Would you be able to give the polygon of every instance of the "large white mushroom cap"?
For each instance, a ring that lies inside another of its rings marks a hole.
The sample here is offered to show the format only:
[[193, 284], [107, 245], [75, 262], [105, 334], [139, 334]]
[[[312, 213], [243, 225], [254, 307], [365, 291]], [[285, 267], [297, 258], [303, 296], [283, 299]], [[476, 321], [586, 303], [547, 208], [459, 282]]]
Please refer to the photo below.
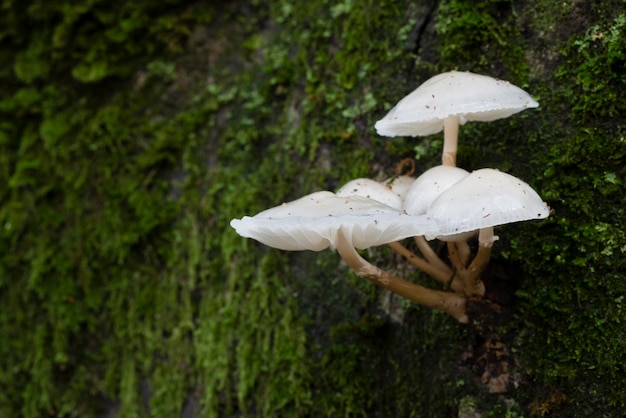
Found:
[[404, 98], [381, 119], [375, 125], [378, 134], [384, 136], [424, 136], [437, 133], [443, 130], [445, 119], [452, 116], [458, 116], [461, 125], [468, 121], [491, 121], [508, 117], [525, 109], [538, 107], [538, 103], [525, 91], [506, 81], [468, 72], [452, 71], [433, 76]]
[[408, 190], [407, 194], [403, 203], [403, 208], [406, 213], [410, 215], [418, 215], [425, 214], [432, 203], [438, 196], [451, 186], [469, 174], [469, 172], [457, 167], [440, 165], [431, 168], [427, 170], [416, 179]]
[[320, 251], [329, 247], [335, 247], [339, 230], [355, 247], [361, 249], [381, 245], [403, 239], [411, 236], [436, 234], [438, 230], [436, 223], [425, 216], [410, 216], [398, 210], [369, 198], [360, 196], [337, 197], [333, 192], [323, 191], [308, 195], [296, 200], [261, 212], [253, 217], [232, 220], [231, 225], [239, 235], [256, 240], [268, 246], [284, 250], [298, 251], [303, 250]]
[[520, 221], [546, 218], [549, 214], [549, 208], [535, 191], [525, 182], [509, 174], [493, 169], [486, 168], [474, 171], [441, 193], [428, 209], [427, 216], [436, 221], [440, 229], [438, 235], [453, 235], [469, 231]]

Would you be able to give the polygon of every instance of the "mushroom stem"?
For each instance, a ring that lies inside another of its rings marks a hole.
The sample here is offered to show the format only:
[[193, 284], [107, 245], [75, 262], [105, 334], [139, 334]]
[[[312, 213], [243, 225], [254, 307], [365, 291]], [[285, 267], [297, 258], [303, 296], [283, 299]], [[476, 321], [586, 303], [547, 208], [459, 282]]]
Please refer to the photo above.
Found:
[[488, 227], [479, 230], [479, 247], [486, 247], [491, 248], [494, 242], [500, 238], [494, 235], [493, 231], [494, 231], [493, 227]]
[[462, 265], [466, 267], [469, 263], [469, 261], [471, 254], [471, 250], [467, 240], [461, 240], [463, 241], [458, 241], [454, 243], [458, 251], [459, 259]]
[[490, 259], [491, 247], [482, 247], [479, 243], [479, 249], [476, 256], [471, 264], [467, 265], [469, 258], [469, 253], [466, 255], [459, 253], [469, 251], [469, 247], [466, 241], [461, 242], [448, 242], [448, 247], [450, 259], [455, 268], [455, 276], [462, 284], [462, 288], [466, 296], [470, 297], [475, 296], [483, 297], [485, 293], [485, 287], [480, 277]]
[[433, 265], [440, 270], [446, 272], [449, 278], [453, 273], [451, 268], [441, 260], [441, 259], [433, 250], [427, 242], [424, 236], [415, 236], [414, 239], [420, 251], [428, 261], [429, 263]]
[[474, 259], [467, 269], [466, 284], [466, 294], [482, 296], [485, 294], [485, 287], [480, 277], [489, 262], [493, 243], [499, 238], [493, 234], [493, 227], [479, 229], [479, 244], [477, 253]]
[[451, 281], [453, 278], [453, 271], [446, 265], [441, 262], [444, 268], [442, 268], [422, 259], [410, 250], [398, 242], [388, 243], [388, 246], [408, 260], [408, 262], [432, 277], [436, 280], [445, 285], [450, 287], [453, 291], [460, 292], [463, 290], [463, 286], [457, 281]]
[[453, 241], [449, 241], [447, 244], [448, 251], [448, 255], [453, 267], [454, 271], [458, 272], [464, 270], [466, 266], [461, 260], [457, 247]]
[[348, 241], [341, 230], [338, 232], [336, 245], [337, 251], [350, 268], [358, 275], [405, 298], [431, 308], [443, 311], [454, 317], [461, 323], [467, 323], [469, 319], [465, 311], [466, 307], [466, 298], [460, 294], [433, 290], [406, 281], [384, 271], [373, 265], [359, 255], [355, 248]]
[[442, 157], [442, 165], [447, 166], [456, 166], [456, 158], [458, 142], [459, 116], [448, 116], [444, 121], [444, 141]]

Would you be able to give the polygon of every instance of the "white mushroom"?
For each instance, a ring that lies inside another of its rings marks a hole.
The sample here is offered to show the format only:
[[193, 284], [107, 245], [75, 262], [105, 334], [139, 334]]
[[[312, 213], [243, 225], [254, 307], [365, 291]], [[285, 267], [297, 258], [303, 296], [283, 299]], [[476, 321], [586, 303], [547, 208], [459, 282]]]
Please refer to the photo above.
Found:
[[416, 178], [404, 175], [400, 175], [402, 176], [393, 177], [383, 182], [383, 184], [393, 192], [403, 201], [405, 199], [409, 189], [415, 180]]
[[365, 260], [355, 249], [384, 244], [415, 235], [434, 233], [438, 227], [424, 216], [409, 216], [398, 210], [371, 199], [360, 196], [339, 197], [330, 192], [324, 191], [311, 194], [302, 198], [262, 212], [252, 217], [231, 220], [231, 225], [242, 236], [252, 238], [272, 247], [288, 250], [310, 250], [319, 251], [331, 246], [335, 248], [346, 263], [356, 274], [401, 296], [426, 306], [446, 312], [461, 322], [467, 323], [466, 299], [463, 295], [429, 289], [406, 281], [382, 270]]
[[539, 105], [527, 92], [505, 81], [486, 76], [467, 72], [452, 71], [433, 76], [404, 98], [381, 119], [375, 125], [378, 134], [384, 136], [424, 136], [437, 133], [444, 129], [444, 146], [442, 160], [443, 165], [455, 165], [458, 133], [458, 126], [470, 121], [491, 121], [508, 117], [527, 108], [534, 108]]
[[469, 174], [466, 170], [456, 167], [440, 165], [429, 169], [419, 176], [418, 176], [409, 189], [406, 196], [402, 207], [405, 212], [410, 215], [418, 215], [425, 214], [432, 203], [439, 195], [451, 186]]
[[299, 251], [304, 250], [320, 251], [329, 247], [336, 247], [337, 235], [340, 230], [354, 247], [361, 249], [381, 245], [416, 235], [433, 234], [438, 230], [437, 225], [425, 216], [409, 216], [399, 210], [366, 197], [356, 196], [339, 197], [327, 190], [308, 195], [296, 200], [261, 212], [253, 217], [244, 217], [240, 220], [236, 219], [231, 221], [231, 226], [242, 236], [255, 239], [266, 245], [283, 250]]
[[375, 200], [376, 201], [399, 210], [402, 206], [402, 200], [400, 196], [392, 191], [392, 189], [384, 184], [371, 179], [363, 178], [352, 180], [345, 184], [337, 190], [336, 194], [338, 197], [359, 196]]
[[[464, 285], [466, 296], [483, 296], [486, 290], [480, 276], [489, 262], [492, 244], [497, 238], [493, 233], [493, 226], [520, 221], [546, 218], [549, 214], [549, 209], [539, 196], [528, 184], [513, 176], [493, 169], [481, 169], [471, 173], [447, 189], [436, 198], [427, 211], [427, 215], [436, 221], [440, 228], [440, 233], [437, 238], [448, 241], [449, 254], [456, 270], [456, 274]], [[465, 241], [468, 233], [478, 230], [478, 251], [472, 262], [468, 266], [468, 247]]]
[[352, 180], [343, 185], [337, 190], [336, 195], [340, 197], [355, 196], [359, 196], [369, 198], [385, 204], [394, 208], [400, 210], [409, 188], [415, 179], [409, 176], [397, 176], [382, 182], [378, 182], [372, 179], [362, 178]]
[[521, 221], [546, 218], [549, 214], [549, 209], [536, 192], [525, 182], [509, 174], [493, 169], [486, 168], [475, 171], [459, 181], [439, 195], [428, 209], [427, 216], [436, 221], [439, 226], [441, 235], [452, 235], [514, 222]]

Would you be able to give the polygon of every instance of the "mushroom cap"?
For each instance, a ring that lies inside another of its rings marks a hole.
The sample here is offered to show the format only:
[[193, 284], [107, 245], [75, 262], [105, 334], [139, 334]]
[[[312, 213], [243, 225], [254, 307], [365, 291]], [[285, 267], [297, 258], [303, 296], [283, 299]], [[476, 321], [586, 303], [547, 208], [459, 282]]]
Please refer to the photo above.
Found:
[[396, 106], [390, 110], [386, 116], [375, 124], [378, 134], [384, 136], [424, 136], [437, 133], [443, 130], [444, 120], [452, 116], [458, 116], [461, 125], [468, 121], [491, 121], [508, 117], [527, 108], [534, 108], [539, 105], [527, 92], [506, 81], [468, 72], [451, 71], [434, 76], [422, 84], [418, 88], [398, 102]]
[[349, 181], [337, 190], [336, 196], [340, 197], [357, 196], [368, 198], [392, 207], [399, 210], [402, 206], [402, 199], [398, 194], [393, 192], [391, 187], [388, 187], [384, 184], [371, 179], [363, 178], [360, 178]]
[[253, 217], [231, 220], [231, 226], [242, 236], [255, 239], [268, 246], [284, 250], [298, 251], [305, 250], [320, 251], [329, 247], [335, 247], [338, 231], [342, 231], [345, 237], [357, 248], [361, 249], [384, 244], [417, 235], [436, 234], [439, 229], [435, 223], [424, 216], [409, 216], [396, 209], [371, 199], [360, 196], [339, 197], [327, 190], [308, 195], [296, 200], [261, 212]]
[[549, 208], [535, 191], [525, 182], [509, 174], [493, 169], [486, 168], [474, 171], [456, 183], [439, 195], [428, 209], [427, 216], [436, 221], [440, 229], [438, 236], [454, 235], [470, 231], [520, 221], [546, 218], [549, 214]]
[[431, 168], [422, 173], [413, 183], [409, 189], [403, 203], [403, 208], [406, 213], [410, 215], [418, 215], [425, 214], [432, 203], [440, 194], [470, 173], [466, 170], [452, 166], [439, 165]]
[[405, 199], [409, 189], [415, 180], [415, 178], [413, 177], [401, 175], [402, 176], [393, 177], [384, 181], [383, 184], [393, 192], [403, 201]]

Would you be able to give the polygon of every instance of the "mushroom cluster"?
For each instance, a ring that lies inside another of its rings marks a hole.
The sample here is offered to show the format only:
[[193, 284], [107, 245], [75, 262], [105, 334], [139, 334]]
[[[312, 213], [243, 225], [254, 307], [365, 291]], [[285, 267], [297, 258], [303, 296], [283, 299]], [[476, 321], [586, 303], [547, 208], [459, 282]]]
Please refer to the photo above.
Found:
[[[255, 216], [232, 220], [231, 225], [241, 236], [254, 239], [268, 246], [291, 251], [335, 249], [355, 273], [401, 296], [426, 306], [446, 312], [461, 322], [467, 322], [466, 305], [468, 298], [482, 298], [486, 292], [481, 276], [490, 259], [492, 245], [498, 238], [494, 233], [494, 227], [508, 223], [547, 218], [550, 209], [526, 182], [496, 169], [485, 168], [469, 172], [455, 166], [458, 128], [468, 121], [490, 121], [510, 116], [527, 108], [539, 106], [525, 91], [505, 81], [467, 72], [451, 71], [431, 78], [399, 102], [375, 127], [379, 134], [385, 136], [424, 136], [444, 131], [443, 163], [426, 171], [416, 178], [399, 174], [383, 182], [362, 178], [349, 181], [335, 192], [321, 191], [261, 212]], [[395, 276], [371, 264], [360, 255], [357, 250], [386, 244], [404, 257], [411, 264], [443, 284], [444, 290], [436, 290], [417, 285]], [[427, 241], [435, 239], [444, 241], [448, 249], [449, 262], [442, 260]], [[422, 256], [416, 254], [399, 242], [412, 237]], [[477, 254], [472, 255], [469, 241], [478, 238]]]

